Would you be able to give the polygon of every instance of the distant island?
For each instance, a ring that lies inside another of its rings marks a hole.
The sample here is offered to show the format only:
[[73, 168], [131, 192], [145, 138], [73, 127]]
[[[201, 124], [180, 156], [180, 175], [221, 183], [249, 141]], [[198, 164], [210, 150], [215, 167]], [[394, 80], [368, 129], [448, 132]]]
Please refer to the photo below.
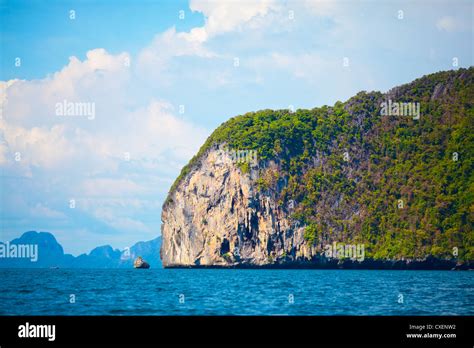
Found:
[[474, 67], [428, 75], [384, 93], [377, 92], [361, 92], [347, 101], [308, 110], [264, 110], [234, 117], [216, 129], [189, 163], [184, 167], [171, 188], [162, 210], [162, 238], [161, 255], [164, 267], [356, 268], [395, 269], [472, 269], [474, 261], [474, 111]]
[[153, 268], [162, 268], [161, 261], [159, 257], [159, 251], [161, 244], [161, 236], [149, 241], [139, 242], [124, 250], [113, 249], [110, 245], [106, 245], [97, 247], [87, 254], [82, 254], [76, 257], [69, 254], [65, 254], [63, 248], [57, 241], [53, 234], [48, 232], [27, 231], [21, 237], [5, 243], [0, 242], [0, 268], [129, 268], [133, 268], [135, 259], [140, 256]]

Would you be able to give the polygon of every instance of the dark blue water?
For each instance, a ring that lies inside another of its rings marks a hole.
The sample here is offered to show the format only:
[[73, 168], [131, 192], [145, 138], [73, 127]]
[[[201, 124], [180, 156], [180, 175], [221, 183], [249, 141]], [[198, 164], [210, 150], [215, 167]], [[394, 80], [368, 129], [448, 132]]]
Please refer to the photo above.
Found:
[[[25, 269], [21, 270], [3, 269], [0, 273], [0, 315], [7, 315], [474, 315], [474, 272], [428, 271], [299, 270], [226, 270], [204, 269], [97, 270], [75, 269]], [[71, 295], [75, 295], [75, 303], [70, 303]]]

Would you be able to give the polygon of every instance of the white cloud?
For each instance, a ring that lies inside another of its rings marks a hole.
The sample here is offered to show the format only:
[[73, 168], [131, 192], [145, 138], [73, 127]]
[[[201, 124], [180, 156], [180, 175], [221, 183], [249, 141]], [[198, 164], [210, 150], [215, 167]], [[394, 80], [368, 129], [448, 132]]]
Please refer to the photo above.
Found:
[[[41, 80], [19, 80], [3, 82], [0, 101], [2, 106], [4, 119], [10, 124], [17, 124], [23, 126], [42, 126], [60, 123], [55, 113], [55, 104], [66, 100], [74, 102], [96, 102], [98, 109], [113, 112], [115, 106], [123, 104], [122, 100], [127, 100], [125, 87], [129, 81], [130, 75], [128, 64], [130, 57], [128, 53], [123, 53], [116, 55], [111, 55], [103, 49], [95, 49], [87, 52], [87, 57], [83, 62], [74, 56], [69, 58], [69, 63], [61, 70]], [[104, 103], [107, 107], [103, 107], [99, 102], [108, 99], [111, 94], [115, 99], [115, 103]]]
[[264, 17], [271, 11], [281, 8], [276, 1], [272, 0], [233, 1], [191, 0], [190, 5], [191, 10], [203, 13], [205, 17], [205, 26], [193, 29], [187, 35], [192, 41], [203, 42], [216, 35], [240, 29], [243, 25], [247, 25], [254, 19]]
[[148, 118], [142, 133], [152, 139], [160, 139], [160, 141], [152, 143], [153, 147], [153, 151], [160, 153], [167, 150], [174, 156], [178, 158], [190, 158], [204, 141], [209, 132], [203, 128], [196, 126], [173, 115], [174, 108], [171, 104], [161, 101], [152, 101], [149, 105], [146, 111]]
[[[30, 165], [46, 169], [65, 168], [73, 166], [79, 161], [91, 170], [110, 170], [115, 168], [112, 162], [122, 161], [124, 152], [131, 152], [132, 156], [144, 158], [154, 158], [167, 151], [183, 159], [196, 149], [208, 132], [174, 115], [173, 107], [165, 101], [151, 101], [147, 107], [131, 109], [121, 101], [127, 98], [130, 80], [130, 73], [125, 63], [130, 58], [128, 54], [111, 55], [103, 49], [96, 49], [88, 52], [84, 62], [72, 56], [68, 65], [52, 76], [42, 80], [2, 82], [2, 90], [0, 97], [5, 117], [0, 123], [0, 164], [13, 163], [15, 152], [21, 152], [22, 158], [21, 165]], [[97, 109], [98, 116], [92, 121], [84, 117], [74, 117], [56, 116], [53, 109], [57, 102], [65, 99], [71, 101], [86, 101], [88, 96], [92, 96]], [[172, 30], [164, 35], [163, 45], [173, 45], [170, 36], [176, 35]], [[188, 48], [182, 48], [175, 54], [185, 54], [193, 50], [191, 43]]]
[[18, 162], [29, 163], [35, 166], [42, 167], [45, 169], [53, 169], [68, 156], [72, 155], [74, 150], [64, 135], [64, 125], [56, 125], [49, 129], [45, 127], [43, 128], [38, 127], [28, 128], [9, 126], [3, 122], [2, 125], [6, 125], [2, 129], [5, 142], [3, 146], [8, 146], [11, 153], [10, 162], [14, 160], [13, 153], [20, 153], [20, 159]]
[[[145, 77], [162, 78], [162, 73], [166, 71], [171, 60], [175, 57], [191, 56], [205, 58], [213, 58], [215, 54], [204, 47], [201, 40], [195, 39], [194, 34], [186, 33], [177, 33], [175, 28], [173, 27], [164, 32], [156, 35], [150, 45], [142, 49], [138, 55], [136, 67], [138, 71]], [[163, 83], [164, 81], [158, 81]]]

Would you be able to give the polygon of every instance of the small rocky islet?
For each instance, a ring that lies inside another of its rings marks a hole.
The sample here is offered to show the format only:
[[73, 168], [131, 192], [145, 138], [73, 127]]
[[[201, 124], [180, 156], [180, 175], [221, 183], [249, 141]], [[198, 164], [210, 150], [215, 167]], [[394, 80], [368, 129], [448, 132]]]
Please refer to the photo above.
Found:
[[138, 256], [134, 261], [134, 265], [133, 263], [134, 268], [139, 269], [146, 269], [150, 268], [150, 265], [140, 256]]

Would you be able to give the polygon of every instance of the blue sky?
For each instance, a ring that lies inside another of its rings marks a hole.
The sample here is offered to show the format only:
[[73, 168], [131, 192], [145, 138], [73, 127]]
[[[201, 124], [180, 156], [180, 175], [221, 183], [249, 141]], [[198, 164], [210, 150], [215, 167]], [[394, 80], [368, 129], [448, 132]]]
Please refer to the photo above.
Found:
[[[125, 51], [135, 54], [143, 47], [147, 45], [156, 33], [163, 31], [174, 25], [178, 30], [185, 31], [195, 26], [203, 25], [203, 16], [190, 11], [187, 1], [174, 0], [162, 1], [139, 1], [139, 7], [135, 1], [114, 1], [112, 5], [109, 1], [62, 1], [16, 0], [14, 1], [1, 1], [2, 15], [2, 38], [4, 63], [1, 76], [3, 80], [16, 78], [29, 79], [39, 79], [62, 68], [67, 62], [71, 54], [83, 60], [87, 51], [92, 48], [103, 47], [113, 54]], [[25, 57], [22, 69], [16, 69], [14, 65], [9, 63], [17, 57]], [[186, 21], [177, 21], [180, 9], [185, 11]], [[75, 20], [70, 20], [70, 11], [75, 11]]]
[[[4, 1], [0, 2], [1, 43], [0, 100], [3, 115], [0, 120], [1, 220], [0, 240], [9, 240], [28, 230], [52, 231], [68, 252], [75, 254], [86, 252], [98, 245], [108, 244], [121, 249], [137, 241], [151, 239], [160, 234], [161, 205], [171, 184], [183, 165], [189, 160], [213, 129], [230, 117], [250, 111], [269, 108], [310, 108], [346, 99], [362, 90], [385, 90], [429, 73], [473, 65], [473, 1], [275, 1], [271, 0], [223, 1]], [[94, 104], [94, 118], [85, 115], [59, 116], [56, 110], [57, 104], [65, 102]]]

